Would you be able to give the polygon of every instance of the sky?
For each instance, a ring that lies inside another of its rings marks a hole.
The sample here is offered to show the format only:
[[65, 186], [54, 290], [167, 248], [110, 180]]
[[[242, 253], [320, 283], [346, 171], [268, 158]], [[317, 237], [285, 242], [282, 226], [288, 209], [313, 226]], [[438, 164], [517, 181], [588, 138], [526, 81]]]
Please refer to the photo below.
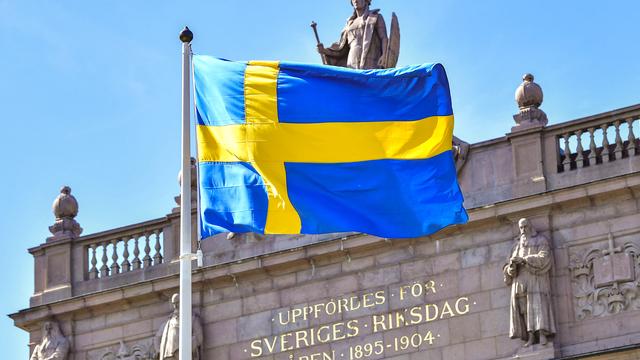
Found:
[[[187, 24], [194, 33], [193, 52], [238, 60], [281, 60], [320, 63], [310, 23], [316, 20], [321, 40], [327, 45], [336, 40], [351, 10], [348, 0], [266, 0], [150, 1], [130, 0], [56, 1], [0, 0], [0, 159], [3, 171], [0, 177], [3, 203], [0, 219], [1, 232], [0, 273], [4, 295], [0, 297], [0, 312], [5, 315], [26, 308], [33, 289], [33, 258], [26, 250], [43, 243], [54, 220], [50, 206], [62, 185], [70, 185], [80, 205], [79, 222], [87, 234], [164, 216], [174, 205], [173, 198], [179, 191], [176, 178], [180, 163], [180, 44], [177, 33]], [[373, 8], [380, 8], [388, 24], [393, 10], [399, 16], [402, 40], [399, 65], [440, 61], [446, 67], [451, 87], [457, 136], [470, 143], [501, 137], [510, 130], [517, 109], [513, 97], [524, 73], [532, 72], [546, 95], [542, 106], [552, 124], [640, 103], [640, 29], [637, 18], [640, 8], [638, 0], [600, 1], [544, 0], [533, 2], [502, 0], [374, 0]], [[28, 337], [5, 316], [0, 317], [0, 346], [6, 359], [28, 359]]]

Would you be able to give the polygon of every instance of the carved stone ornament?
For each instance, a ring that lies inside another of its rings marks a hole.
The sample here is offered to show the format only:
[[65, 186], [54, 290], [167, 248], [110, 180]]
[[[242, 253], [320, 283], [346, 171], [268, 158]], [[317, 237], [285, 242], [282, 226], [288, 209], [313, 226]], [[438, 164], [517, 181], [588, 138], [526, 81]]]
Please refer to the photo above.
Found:
[[616, 247], [613, 236], [609, 233], [608, 245], [607, 249], [594, 248], [578, 254], [570, 255], [570, 268], [572, 272], [572, 285], [575, 302], [574, 308], [577, 319], [583, 320], [611, 315], [630, 310], [640, 310], [640, 247], [634, 243], [629, 242], [620, 247]]
[[460, 139], [453, 135], [453, 145], [452, 149], [453, 149], [456, 171], [459, 173], [465, 164], [469, 156], [470, 144]]
[[101, 355], [89, 358], [92, 360], [153, 360], [157, 359], [158, 355], [154, 348], [153, 339], [149, 339], [135, 344], [130, 348], [122, 341], [120, 341], [119, 345], [107, 350]]
[[545, 112], [539, 109], [543, 101], [543, 94], [542, 89], [538, 84], [534, 82], [534, 76], [531, 74], [525, 74], [523, 77], [523, 82], [516, 90], [515, 95], [515, 99], [521, 112], [513, 116], [517, 126], [512, 127], [512, 132], [538, 126], [546, 126], [549, 121]]
[[78, 203], [74, 196], [71, 193], [71, 188], [65, 185], [60, 191], [60, 193], [53, 202], [52, 209], [55, 216], [55, 223], [48, 228], [53, 235], [53, 239], [57, 239], [69, 237], [72, 238], [77, 238], [82, 233], [82, 229], [75, 219], [79, 211]]
[[61, 331], [58, 323], [54, 321], [44, 321], [42, 328], [42, 338], [41, 343], [37, 344], [29, 360], [49, 360], [53, 359], [60, 360], [67, 360], [70, 346], [68, 341], [64, 336]]

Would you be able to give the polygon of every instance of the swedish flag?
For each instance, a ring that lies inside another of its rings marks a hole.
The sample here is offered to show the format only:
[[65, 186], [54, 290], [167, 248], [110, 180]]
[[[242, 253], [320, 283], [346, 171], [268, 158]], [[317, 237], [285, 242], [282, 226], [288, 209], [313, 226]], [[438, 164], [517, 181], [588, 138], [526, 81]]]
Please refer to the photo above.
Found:
[[415, 237], [433, 233], [449, 225], [465, 223], [468, 219], [457, 180], [452, 152], [453, 116], [447, 77], [441, 64], [428, 64], [394, 69], [361, 71], [335, 67], [281, 62], [231, 62], [207, 56], [194, 56], [201, 227], [202, 239], [225, 231], [273, 234], [311, 234], [354, 231], [390, 238]]

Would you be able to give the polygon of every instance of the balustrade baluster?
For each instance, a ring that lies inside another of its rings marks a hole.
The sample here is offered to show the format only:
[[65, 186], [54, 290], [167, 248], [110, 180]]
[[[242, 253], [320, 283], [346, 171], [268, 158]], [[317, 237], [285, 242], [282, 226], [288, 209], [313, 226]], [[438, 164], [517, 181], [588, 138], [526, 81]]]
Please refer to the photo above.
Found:
[[629, 117], [626, 121], [628, 125], [629, 130], [628, 139], [628, 156], [637, 155], [640, 153], [638, 149], [637, 141], [635, 135], [633, 131], [633, 125], [634, 119]]
[[603, 131], [602, 151], [601, 152], [602, 162], [605, 163], [610, 161], [609, 152], [609, 144], [607, 136], [607, 130], [609, 125], [608, 124], [604, 124], [600, 126]]
[[567, 133], [563, 135], [564, 141], [564, 155], [565, 157], [563, 161], [563, 167], [564, 171], [569, 171], [570, 169], [571, 157], [571, 151], [569, 145], [569, 139], [571, 135], [571, 133]]
[[589, 146], [590, 152], [588, 157], [589, 161], [589, 166], [595, 166], [597, 162], [597, 147], [595, 141], [595, 127], [594, 129], [593, 127], [588, 129], [590, 137], [590, 142]]
[[582, 168], [584, 165], [584, 153], [583, 155], [584, 150], [582, 144], [582, 140], [581, 136], [583, 132], [583, 130], [578, 130], [576, 133], [577, 142], [576, 153], [576, 164], [577, 168]]
[[123, 256], [123, 260], [121, 264], [121, 269], [123, 274], [124, 273], [130, 271], [131, 267], [131, 265], [128, 259], [129, 257], [128, 245], [130, 238], [126, 237], [125, 236], [122, 240], [122, 241], [124, 245]]
[[623, 142], [621, 137], [620, 130], [621, 121], [617, 119], [614, 123], [616, 135], [615, 142], [615, 148], [614, 152], [616, 160], [620, 160], [622, 157], [623, 146]]
[[152, 260], [151, 256], [150, 255], [151, 248], [150, 247], [150, 235], [151, 234], [147, 233], [143, 236], [145, 236], [145, 244], [144, 251], [145, 255], [143, 259], [143, 264], [144, 268], [151, 266]]
[[92, 256], [90, 261], [91, 263], [91, 267], [89, 270], [89, 280], [93, 280], [98, 278], [98, 270], [96, 266], [97, 264], [97, 257], [96, 250], [97, 244], [91, 244], [90, 247]]
[[155, 233], [156, 241], [155, 246], [154, 265], [158, 265], [162, 263], [163, 259], [161, 252], [160, 234], [160, 230], [157, 230], [153, 233]]
[[111, 270], [111, 274], [112, 276], [118, 274], [120, 271], [120, 267], [118, 263], [118, 256], [117, 247], [118, 239], [113, 239], [112, 242], [113, 248]]
[[104, 242], [102, 245], [103, 249], [102, 259], [102, 265], [100, 269], [100, 278], [104, 278], [109, 276], [109, 268], [107, 264], [108, 260], [107, 252], [107, 248], [108, 242]]
[[139, 238], [138, 236], [134, 236], [134, 250], [133, 252], [134, 258], [132, 262], [133, 267], [133, 270], [137, 270], [141, 268], [141, 261], [139, 257], [140, 253], [139, 246]]

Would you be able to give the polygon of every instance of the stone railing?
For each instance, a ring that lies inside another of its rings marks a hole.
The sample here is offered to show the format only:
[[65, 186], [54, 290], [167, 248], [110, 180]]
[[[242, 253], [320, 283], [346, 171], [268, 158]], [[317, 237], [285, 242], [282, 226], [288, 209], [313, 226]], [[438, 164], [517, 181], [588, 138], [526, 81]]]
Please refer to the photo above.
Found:
[[549, 128], [556, 141], [557, 173], [565, 173], [582, 168], [596, 166], [615, 161], [619, 161], [640, 154], [640, 140], [636, 137], [640, 134], [637, 129], [640, 122], [640, 111], [632, 111], [628, 113], [614, 114], [604, 117], [588, 118]]
[[543, 158], [544, 174], [546, 181], [546, 190], [553, 190], [583, 184], [632, 173], [640, 171], [640, 139], [640, 104], [546, 127], [542, 133], [544, 140]]
[[35, 259], [35, 292], [31, 299], [32, 305], [42, 304], [84, 294], [116, 287], [123, 284], [144, 281], [154, 278], [164, 276], [176, 270], [170, 264], [177, 256], [177, 246], [174, 234], [178, 227], [178, 215], [172, 214], [166, 217], [76, 238], [50, 239], [45, 243], [30, 250]]
[[88, 261], [87, 276], [89, 280], [108, 277], [148, 268], [162, 264], [164, 259], [163, 236], [163, 228], [167, 225], [163, 222], [140, 228], [136, 228], [118, 233], [114, 233], [87, 241], [83, 244]]
[[459, 176], [459, 180], [465, 197], [465, 205], [468, 209], [492, 205], [499, 202], [593, 182], [640, 171], [640, 104], [631, 106], [575, 120], [548, 126], [541, 124], [513, 131], [504, 137], [473, 144], [466, 164]]

